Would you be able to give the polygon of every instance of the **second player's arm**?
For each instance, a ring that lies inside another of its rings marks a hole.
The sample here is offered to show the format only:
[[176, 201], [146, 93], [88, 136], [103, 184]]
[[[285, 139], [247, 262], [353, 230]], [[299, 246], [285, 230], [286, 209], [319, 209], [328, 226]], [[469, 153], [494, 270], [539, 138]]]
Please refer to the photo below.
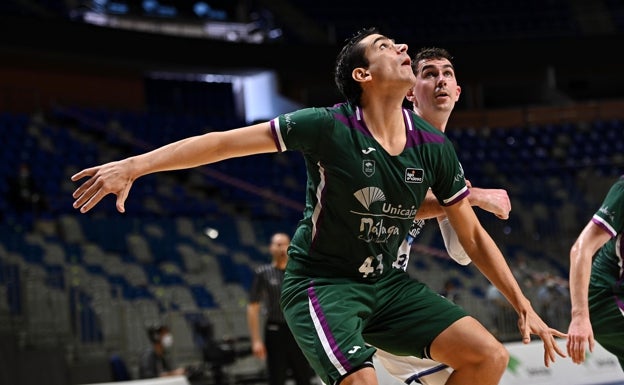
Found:
[[568, 331], [567, 350], [573, 362], [579, 364], [584, 362], [586, 347], [593, 353], [594, 345], [593, 331], [590, 320], [588, 297], [588, 291], [593, 257], [597, 250], [605, 244], [612, 236], [590, 220], [582, 231], [570, 250], [570, 266], [569, 281], [571, 305], [571, 320]]
[[[511, 208], [511, 203], [506, 190], [500, 189], [487, 189], [475, 187], [471, 187], [468, 199], [471, 206], [476, 206], [495, 215], [501, 219], [508, 219]], [[429, 190], [416, 215], [416, 219], [428, 219], [436, 217], [440, 217], [445, 215], [444, 209], [439, 203], [433, 193]]]
[[565, 358], [565, 354], [558, 346], [554, 337], [565, 337], [564, 333], [551, 328], [539, 317], [532, 307], [529, 301], [522, 292], [503, 255], [493, 240], [481, 225], [473, 209], [467, 201], [463, 199], [455, 204], [444, 208], [451, 224], [457, 233], [461, 245], [482, 273], [496, 286], [512, 305], [519, 316], [519, 325], [524, 344], [530, 342], [530, 334], [536, 334], [543, 340], [545, 351], [544, 362], [547, 367], [550, 362], [554, 362], [556, 353]]

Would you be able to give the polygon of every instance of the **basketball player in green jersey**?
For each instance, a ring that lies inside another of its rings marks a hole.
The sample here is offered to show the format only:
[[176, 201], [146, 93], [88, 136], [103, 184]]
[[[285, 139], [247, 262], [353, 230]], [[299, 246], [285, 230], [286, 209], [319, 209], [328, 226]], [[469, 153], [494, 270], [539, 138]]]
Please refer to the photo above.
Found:
[[470, 193], [452, 144], [445, 135], [409, 110], [402, 108], [403, 98], [415, 81], [406, 45], [397, 43], [373, 29], [359, 31], [338, 54], [335, 77], [337, 86], [348, 102], [329, 108], [308, 108], [281, 115], [271, 121], [222, 132], [217, 131], [181, 140], [143, 154], [85, 169], [71, 177], [75, 181], [88, 177], [74, 192], [74, 207], [85, 214], [109, 193], [117, 195], [116, 207], [122, 213], [131, 186], [137, 178], [150, 173], [195, 167], [234, 157], [296, 149], [304, 155], [307, 171], [306, 206], [289, 248], [289, 259], [282, 290], [281, 304], [289, 327], [314, 370], [326, 384], [359, 385], [377, 385], [377, 378], [372, 363], [373, 345], [395, 354], [431, 358], [455, 368], [446, 384], [498, 384], [507, 365], [510, 353], [481, 324], [462, 309], [394, 266], [399, 247], [430, 187], [441, 204], [463, 247], [474, 263], [508, 299], [518, 313], [522, 340], [527, 344], [534, 333], [544, 342], [544, 364], [549, 365], [557, 355], [565, 357], [554, 338], [566, 335], [547, 326], [533, 309], [521, 290], [499, 249], [480, 224], [466, 197]]
[[581, 232], [570, 251], [570, 270], [569, 277], [571, 300], [571, 320], [568, 331], [567, 350], [574, 363], [580, 364], [584, 362], [586, 349], [593, 352], [595, 340], [618, 358], [620, 365], [624, 370], [624, 281], [623, 277], [624, 243], [624, 175], [618, 178], [611, 187], [599, 208]]

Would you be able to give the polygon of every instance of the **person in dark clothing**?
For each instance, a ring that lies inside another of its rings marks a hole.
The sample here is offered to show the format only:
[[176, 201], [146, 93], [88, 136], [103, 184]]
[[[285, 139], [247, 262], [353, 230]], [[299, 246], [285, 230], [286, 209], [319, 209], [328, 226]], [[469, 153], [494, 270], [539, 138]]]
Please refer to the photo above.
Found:
[[148, 327], [147, 332], [151, 344], [150, 348], [146, 349], [142, 354], [139, 361], [139, 378], [143, 379], [161, 377], [185, 375], [187, 370], [183, 367], [175, 368], [167, 355], [167, 351], [173, 346], [173, 337], [168, 327], [164, 325]]
[[[272, 236], [269, 251], [272, 258], [272, 263], [257, 267], [249, 295], [249, 302], [247, 306], [247, 316], [253, 355], [261, 359], [266, 359], [269, 385], [283, 385], [290, 374], [296, 381], [297, 385], [310, 385], [312, 374], [312, 370], [293, 337], [291, 332], [286, 323], [279, 302], [284, 273], [288, 258], [287, 249], [290, 243], [290, 237], [284, 233], [277, 233]], [[260, 314], [263, 303], [266, 311], [266, 319], [264, 331], [264, 341], [260, 330], [261, 320]]]

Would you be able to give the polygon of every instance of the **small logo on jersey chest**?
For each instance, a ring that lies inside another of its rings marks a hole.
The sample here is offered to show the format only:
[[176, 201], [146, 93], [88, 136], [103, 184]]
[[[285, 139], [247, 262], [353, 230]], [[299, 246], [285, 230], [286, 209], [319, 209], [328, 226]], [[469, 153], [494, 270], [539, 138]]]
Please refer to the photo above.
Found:
[[374, 151], [376, 151], [376, 149], [372, 147], [368, 147], [367, 149], [363, 149], [361, 150], [363, 154], [367, 155]]
[[362, 165], [362, 170], [365, 176], [370, 177], [375, 174], [375, 162], [374, 160], [364, 159]]
[[421, 183], [423, 182], [424, 174], [424, 170], [422, 169], [408, 168], [405, 171], [405, 182], [410, 183]]

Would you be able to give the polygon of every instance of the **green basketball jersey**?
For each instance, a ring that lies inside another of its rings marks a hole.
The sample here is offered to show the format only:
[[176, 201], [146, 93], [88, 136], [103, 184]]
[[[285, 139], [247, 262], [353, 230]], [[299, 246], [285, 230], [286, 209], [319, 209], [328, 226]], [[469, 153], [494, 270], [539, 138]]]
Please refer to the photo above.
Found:
[[592, 287], [609, 289], [617, 293], [622, 293], [624, 244], [622, 241], [622, 235], [624, 232], [624, 176], [621, 176], [611, 187], [598, 211], [592, 216], [592, 221], [610, 234], [612, 238], [596, 252], [593, 263], [590, 284]]
[[304, 155], [307, 171], [306, 204], [303, 217], [293, 237], [289, 251], [290, 260], [288, 270], [311, 277], [340, 277], [367, 280], [376, 280], [388, 271], [396, 260], [398, 247], [405, 238], [416, 213], [430, 186], [442, 205], [451, 205], [469, 194], [462, 169], [452, 144], [445, 135], [409, 110], [403, 110], [407, 139], [403, 152], [395, 156], [389, 155], [372, 136], [364, 121], [361, 109], [347, 104], [339, 104], [331, 108], [309, 108], [282, 115], [270, 121], [278, 151], [298, 150]]

